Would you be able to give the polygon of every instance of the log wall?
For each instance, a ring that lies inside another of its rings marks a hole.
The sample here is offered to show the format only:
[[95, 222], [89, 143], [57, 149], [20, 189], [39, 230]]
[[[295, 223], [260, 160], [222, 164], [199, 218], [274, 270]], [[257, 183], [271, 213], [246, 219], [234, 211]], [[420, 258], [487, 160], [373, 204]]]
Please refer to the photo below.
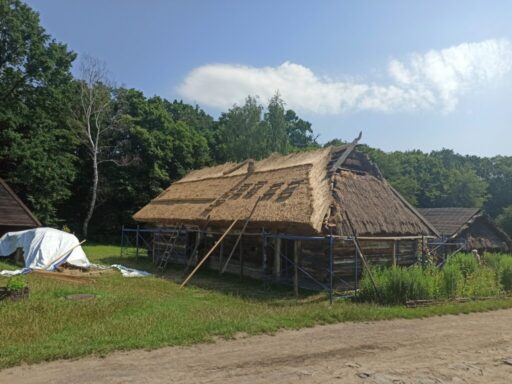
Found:
[[[282, 239], [278, 242], [273, 238], [267, 238], [265, 251], [262, 236], [242, 236], [241, 240], [234, 251], [225, 272], [256, 278], [271, 278], [275, 281], [290, 283], [294, 281], [295, 271], [293, 263], [295, 252], [299, 252], [299, 286], [320, 288], [319, 283], [328, 286], [329, 282], [329, 240], [301, 240], [299, 247], [295, 246], [295, 240]], [[417, 260], [419, 248], [419, 240], [360, 240], [361, 248], [368, 263], [375, 266], [390, 266], [394, 264], [404, 266], [413, 265]], [[363, 270], [361, 259], [357, 256], [355, 247], [352, 241], [335, 239], [333, 243], [333, 261], [334, 285], [340, 289], [352, 289], [360, 278]], [[224, 240], [211, 255], [205, 264], [208, 268], [220, 271], [225, 264], [234, 246], [238, 236], [234, 234], [226, 236]], [[177, 250], [171, 261], [175, 263], [185, 264], [193, 251], [197, 234], [191, 232], [186, 238], [178, 243]], [[204, 234], [198, 252], [199, 261], [221, 236], [216, 234]], [[160, 256], [166, 248], [166, 242], [165, 238], [154, 236], [154, 259], [158, 260]], [[275, 246], [280, 246], [280, 260], [276, 264], [275, 257]]]

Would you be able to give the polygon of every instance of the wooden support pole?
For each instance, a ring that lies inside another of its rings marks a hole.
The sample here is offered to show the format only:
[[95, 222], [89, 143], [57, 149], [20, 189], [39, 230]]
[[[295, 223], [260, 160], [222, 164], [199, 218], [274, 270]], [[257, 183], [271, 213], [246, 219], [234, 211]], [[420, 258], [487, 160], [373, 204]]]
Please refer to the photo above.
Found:
[[180, 286], [180, 288], [184, 287], [186, 284], [192, 277], [201, 266], [208, 258], [222, 241], [225, 237], [235, 225], [239, 219], [235, 219], [233, 222], [219, 239], [220, 240], [217, 240], [213, 246], [198, 264], [190, 274]]
[[275, 279], [278, 280], [281, 274], [281, 238], [277, 237], [276, 237], [274, 241], [275, 241], [274, 251], [273, 270]]
[[136, 234], [136, 258], [140, 257], [139, 256], [139, 231], [140, 227], [141, 226], [137, 225]]
[[[237, 247], [237, 246], [241, 240], [242, 236], [245, 231], [250, 220], [255, 211], [256, 208], [258, 204], [261, 199], [261, 196], [256, 202], [251, 211], [249, 215], [246, 219], [241, 231], [240, 232], [226, 261], [225, 264], [220, 273], [223, 274], [225, 271]], [[240, 263], [242, 263], [242, 259], [240, 255]]]
[[378, 292], [379, 292], [376, 284], [375, 280], [364, 255], [361, 250], [359, 242], [356, 235], [353, 240], [357, 251], [363, 263], [363, 266], [366, 270], [371, 281], [377, 296], [379, 295]]
[[294, 272], [293, 279], [294, 293], [295, 297], [299, 298], [299, 283], [298, 266], [300, 258], [301, 246], [301, 241], [299, 240], [295, 240], [294, 243]]
[[121, 240], [121, 244], [120, 255], [121, 259], [123, 257], [124, 243], [124, 225], [122, 225]]
[[223, 259], [224, 247], [224, 243], [221, 243], [219, 253], [219, 260], [218, 264], [219, 272], [220, 274], [221, 267], [222, 269]]
[[263, 234], [262, 239], [262, 276], [264, 276], [266, 275], [267, 267], [267, 239]]
[[397, 265], [397, 241], [395, 240], [393, 240], [393, 250], [392, 261], [392, 265], [396, 267]]
[[242, 241], [240, 237], [239, 248], [239, 255], [240, 273], [240, 277], [243, 277], [243, 250]]

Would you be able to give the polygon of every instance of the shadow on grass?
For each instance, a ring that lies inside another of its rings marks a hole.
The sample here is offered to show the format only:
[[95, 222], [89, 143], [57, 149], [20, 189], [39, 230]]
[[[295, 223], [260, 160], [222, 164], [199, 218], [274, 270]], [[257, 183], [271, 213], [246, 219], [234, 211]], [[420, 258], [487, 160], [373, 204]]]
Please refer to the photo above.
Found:
[[[313, 300], [322, 300], [326, 299], [326, 295], [316, 291], [300, 290], [300, 298], [296, 299], [293, 294], [293, 288], [289, 286], [247, 277], [241, 277], [237, 275], [227, 273], [220, 275], [219, 272], [204, 266], [197, 272], [186, 286], [197, 288], [216, 291], [226, 295], [232, 295], [253, 300], [272, 303], [278, 305], [309, 303]], [[158, 270], [149, 258], [145, 257], [141, 257], [137, 258], [133, 256], [124, 257], [116, 256], [110, 256], [97, 259], [97, 261], [103, 264], [120, 264], [132, 268], [144, 270], [166, 279], [170, 280], [178, 284], [182, 283], [186, 277], [184, 266], [179, 264], [169, 264], [167, 268], [164, 272]]]

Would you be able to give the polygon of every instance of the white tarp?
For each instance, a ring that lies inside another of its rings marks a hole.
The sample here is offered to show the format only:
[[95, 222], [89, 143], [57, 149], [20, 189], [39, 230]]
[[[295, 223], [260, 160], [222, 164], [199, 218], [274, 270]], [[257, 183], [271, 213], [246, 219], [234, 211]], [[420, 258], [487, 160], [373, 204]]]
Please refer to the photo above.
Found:
[[138, 277], [149, 276], [150, 273], [129, 268], [117, 264], [110, 267], [100, 266], [90, 263], [86, 255], [81, 247], [77, 238], [73, 235], [56, 229], [48, 228], [39, 228], [29, 230], [14, 232], [8, 232], [0, 238], [0, 257], [6, 257], [15, 252], [17, 248], [22, 248], [25, 261], [25, 268], [11, 271], [11, 270], [0, 271], [0, 276], [11, 276], [20, 274], [29, 273], [31, 269], [44, 269], [53, 270], [61, 264], [65, 262], [79, 267], [88, 268], [114, 268], [119, 270], [124, 277]]
[[75, 235], [52, 228], [38, 228], [23, 231], [9, 232], [0, 238], [0, 256], [8, 256], [17, 250], [17, 248], [22, 248], [25, 260], [25, 267], [32, 269], [39, 269], [48, 268], [50, 271], [56, 267], [55, 262], [66, 256], [65, 261], [70, 264], [80, 267], [88, 268], [90, 264]]

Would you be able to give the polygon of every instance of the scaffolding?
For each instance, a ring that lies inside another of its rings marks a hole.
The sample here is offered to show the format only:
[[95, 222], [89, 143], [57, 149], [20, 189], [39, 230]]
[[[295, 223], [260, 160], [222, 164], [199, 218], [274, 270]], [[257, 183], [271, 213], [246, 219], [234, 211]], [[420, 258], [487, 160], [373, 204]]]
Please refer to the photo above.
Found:
[[[422, 236], [384, 237], [366, 237], [329, 235], [307, 236], [268, 232], [263, 229], [258, 232], [231, 231], [225, 238], [237, 239], [232, 249], [224, 249], [230, 246], [223, 241], [218, 244], [216, 259], [211, 261], [210, 266], [221, 274], [230, 266], [229, 273], [238, 273], [242, 276], [252, 270], [249, 275], [261, 279], [265, 285], [273, 283], [291, 285], [296, 296], [300, 289], [323, 291], [327, 293], [331, 302], [337, 292], [354, 291], [358, 289], [359, 279], [363, 269], [364, 256], [358, 246], [358, 240], [368, 240], [393, 242], [393, 255], [392, 264], [397, 266], [396, 245], [399, 240], [421, 240], [423, 244], [426, 239]], [[123, 226], [121, 236], [121, 256], [150, 257], [155, 265], [160, 266], [162, 271], [166, 268], [168, 263], [185, 266], [185, 272], [198, 264], [199, 243], [210, 244], [225, 233], [204, 228], [186, 226], [155, 228], [127, 228]], [[347, 280], [347, 274], [337, 273], [334, 255], [335, 244], [354, 245], [353, 261], [348, 260], [353, 267], [352, 277]], [[250, 268], [245, 264], [241, 238], [253, 238], [252, 244], [257, 240], [261, 247], [260, 261], [256, 272], [253, 263]], [[314, 271], [302, 263], [301, 254], [301, 242], [314, 242], [319, 244], [319, 257], [315, 259]], [[224, 259], [225, 250], [232, 256], [237, 248], [239, 257]]]

